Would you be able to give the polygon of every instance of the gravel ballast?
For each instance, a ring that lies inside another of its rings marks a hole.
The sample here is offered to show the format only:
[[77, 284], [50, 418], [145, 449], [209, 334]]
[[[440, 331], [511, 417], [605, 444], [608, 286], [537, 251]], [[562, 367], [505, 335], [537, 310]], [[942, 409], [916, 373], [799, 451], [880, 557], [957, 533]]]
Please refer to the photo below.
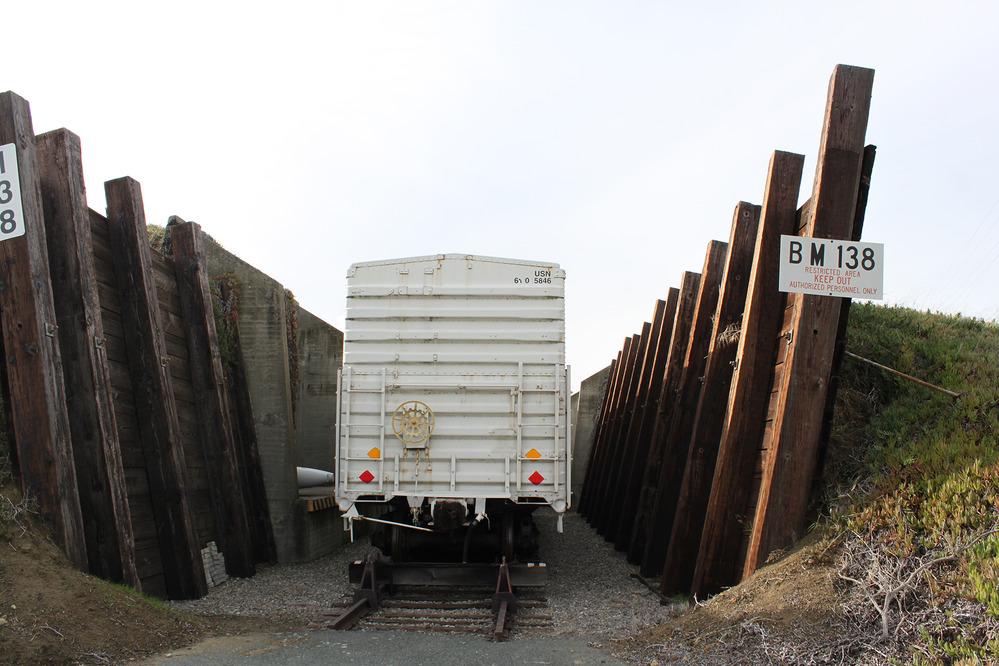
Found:
[[352, 544], [348, 543], [332, 554], [307, 563], [269, 566], [258, 566], [257, 574], [251, 578], [231, 578], [226, 582], [209, 590], [209, 594], [201, 599], [171, 603], [176, 607], [199, 614], [274, 617], [302, 620], [306, 622], [318, 620], [323, 612], [330, 612], [331, 604], [349, 595], [351, 587], [347, 579], [347, 563], [353, 560], [362, 559], [370, 547], [365, 536]]
[[[549, 582], [546, 591], [554, 623], [549, 632], [559, 635], [580, 635], [595, 641], [604, 641], [625, 636], [647, 626], [663, 622], [677, 613], [683, 606], [661, 606], [658, 596], [630, 575], [638, 570], [573, 512], [564, 516], [564, 534], [557, 534], [555, 514], [543, 508], [535, 512], [535, 521], [540, 531], [539, 559], [549, 566]], [[232, 579], [213, 589], [202, 599], [173, 603], [177, 607], [200, 614], [269, 617], [315, 621], [350, 594], [350, 586], [347, 580], [347, 562], [363, 558], [369, 547], [365, 537], [352, 544], [347, 544], [337, 552], [310, 563], [261, 567], [252, 579]]]
[[555, 622], [554, 632], [561, 635], [575, 634], [589, 636], [596, 640], [619, 638], [650, 625], [661, 623], [685, 608], [685, 604], [670, 606], [661, 605], [658, 596], [630, 574], [638, 573], [638, 567], [627, 563], [624, 553], [618, 552], [589, 526], [582, 517], [575, 513], [565, 514], [563, 534], [557, 534], [555, 514], [540, 508], [535, 514], [535, 521], [540, 530], [540, 556], [550, 566], [547, 593]]

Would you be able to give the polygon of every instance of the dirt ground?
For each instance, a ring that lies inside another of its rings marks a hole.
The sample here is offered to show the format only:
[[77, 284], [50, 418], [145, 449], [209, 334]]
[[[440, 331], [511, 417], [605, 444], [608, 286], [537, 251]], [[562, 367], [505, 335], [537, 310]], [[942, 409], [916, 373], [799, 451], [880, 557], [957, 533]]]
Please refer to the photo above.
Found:
[[[0, 664], [69, 663], [98, 664], [120, 663], [163, 654], [210, 638], [287, 631], [302, 628], [287, 618], [196, 614], [74, 570], [37, 521], [21, 517], [20, 523], [0, 523]], [[802, 646], [831, 644], [843, 627], [838, 607], [829, 543], [811, 536], [784, 557], [761, 569], [749, 580], [684, 613], [656, 605], [659, 625], [642, 629], [636, 618], [626, 623], [639, 633], [592, 645], [634, 663], [747, 663], [762, 661], [794, 663]], [[14, 490], [0, 488], [0, 501], [19, 501]], [[623, 626], [611, 633], [627, 634]]]
[[[10, 522], [0, 524], [0, 664], [82, 663], [87, 664], [120, 663], [196, 642], [206, 636], [228, 635], [264, 629], [263, 621], [245, 618], [201, 617], [176, 610], [157, 600], [144, 597], [127, 588], [111, 584], [73, 569], [59, 549], [48, 539], [46, 528], [28, 517], [19, 519], [20, 525]], [[9, 488], [0, 489], [0, 501], [19, 502], [19, 493]], [[267, 623], [266, 628], [275, 629], [274, 623]]]
[[764, 662], [795, 663], [807, 660], [806, 652], [812, 647], [824, 649], [843, 637], [844, 625], [839, 609], [839, 595], [834, 585], [835, 575], [832, 558], [833, 548], [830, 540], [811, 535], [782, 557], [771, 557], [771, 562], [741, 584], [718, 595], [671, 620], [615, 644], [615, 653], [641, 663], [711, 663], [715, 664]]

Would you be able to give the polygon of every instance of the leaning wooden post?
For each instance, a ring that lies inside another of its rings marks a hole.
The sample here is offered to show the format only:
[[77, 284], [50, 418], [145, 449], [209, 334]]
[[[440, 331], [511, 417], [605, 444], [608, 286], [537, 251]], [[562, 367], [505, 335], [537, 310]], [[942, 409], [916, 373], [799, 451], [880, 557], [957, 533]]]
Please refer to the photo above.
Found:
[[735, 208], [729, 242], [729, 249], [713, 324], [706, 363], [701, 381], [702, 388], [693, 419], [693, 424], [668, 547], [661, 582], [661, 593], [669, 595], [688, 592], [699, 545], [705, 509], [708, 500], [729, 390], [738, 332], [744, 309], [760, 215], [760, 207], [741, 201]]
[[658, 471], [662, 462], [663, 444], [676, 394], [676, 388], [681, 374], [701, 278], [701, 274], [687, 271], [682, 274], [674, 319], [671, 325], [671, 334], [661, 390], [656, 401], [656, 408], [651, 427], [651, 436], [641, 482], [627, 554], [628, 562], [639, 563], [644, 552], [658, 477]]
[[659, 406], [666, 365], [666, 357], [669, 350], [679, 294], [679, 289], [670, 288], [663, 308], [657, 342], [652, 361], [652, 373], [644, 402], [640, 407], [640, 415], [635, 436], [635, 450], [632, 457], [633, 461], [629, 474], [621, 480], [623, 492], [615, 543], [616, 550], [626, 550], [631, 539], [642, 480], [649, 451], [655, 419]]
[[635, 454], [638, 447], [639, 426], [649, 401], [648, 396], [653, 379], [654, 361], [660, 346], [664, 325], [667, 302], [657, 299], [653, 310], [652, 323], [646, 325], [648, 332], [643, 334], [649, 339], [644, 347], [639, 378], [635, 393], [635, 402], [624, 431], [624, 448], [621, 455], [621, 464], [612, 486], [613, 492], [610, 505], [612, 519], [607, 527], [606, 536], [609, 541], [616, 542], [625, 518], [623, 512], [624, 498], [627, 493], [626, 479], [630, 479], [636, 466], [643, 463], [637, 463]]
[[219, 347], [202, 237], [201, 227], [193, 222], [170, 225], [171, 245], [181, 307], [187, 334], [192, 384], [199, 420], [202, 448], [210, 478], [210, 489], [216, 520], [222, 536], [222, 546], [227, 572], [236, 576], [249, 577], [255, 573], [246, 507], [243, 501], [244, 493], [239, 472], [225, 381]]
[[637, 337], [637, 345], [633, 354], [632, 365], [625, 389], [623, 408], [614, 433], [615, 452], [608, 464], [608, 471], [600, 516], [597, 526], [598, 533], [608, 538], [608, 530], [615, 520], [613, 505], [618, 489], [618, 476], [624, 463], [627, 447], [627, 431], [638, 400], [639, 387], [645, 354], [650, 342], [651, 322], [644, 322], [642, 330]]
[[601, 462], [597, 469], [592, 490], [592, 497], [587, 509], [587, 520], [591, 526], [595, 526], [601, 504], [601, 495], [607, 473], [607, 460], [613, 453], [613, 443], [611, 435], [618, 413], [623, 382], [626, 375], [626, 368], [633, 338], [627, 336], [620, 352], [614, 388], [606, 419], [600, 429]]
[[592, 459], [588, 469], [586, 485], [583, 490], [583, 497], [581, 505], [581, 514], [586, 518], [588, 522], [592, 523], [593, 509], [596, 504], [595, 497], [603, 469], [602, 465], [605, 457], [604, 444], [605, 432], [612, 415], [614, 398], [623, 360], [623, 350], [620, 350], [612, 363], [612, 369], [605, 395], [604, 402], [594, 441]]
[[691, 587], [693, 595], [715, 593], [738, 582], [741, 570], [740, 554], [744, 539], [744, 525], [752, 518], [743, 511], [749, 499], [754, 466], [763, 432], [769, 388], [769, 378], [785, 300], [778, 290], [778, 266], [781, 235], [794, 233], [797, 216], [796, 209], [804, 156], [777, 150], [770, 160], [744, 310], [740, 328], [735, 360], [718, 450]]
[[[781, 396], [769, 436], [763, 439], [767, 451], [753, 525], [742, 575], [751, 574], [771, 551], [788, 546], [803, 533], [814, 476], [818, 463], [824, 414], [843, 300], [839, 298], [796, 294], [790, 297], [795, 306], [791, 323], [791, 339], [779, 384], [774, 385]], [[865, 138], [873, 84], [874, 70], [838, 65], [831, 78], [811, 202], [811, 218], [802, 236], [851, 240], [860, 186]]]
[[598, 466], [601, 458], [601, 431], [610, 409], [610, 404], [616, 378], [617, 369], [620, 362], [620, 352], [611, 362], [610, 372], [601, 407], [600, 415], [595, 428], [591, 452], [580, 500], [576, 510], [585, 518], [589, 515], [589, 508], [592, 504], [592, 498]]
[[703, 373], [709, 346], [713, 319], [716, 310], [728, 248], [727, 243], [712, 240], [708, 245], [680, 379], [677, 385], [676, 395], [664, 441], [658, 474], [645, 548], [640, 569], [641, 576], [650, 577], [658, 575], [662, 570], [672, 526], [679, 487], [682, 477], [693, 418], [701, 388], [700, 379]]
[[640, 333], [632, 336], [614, 421], [608, 435], [609, 454], [604, 465], [606, 470], [602, 480], [599, 505], [596, 511], [596, 522], [594, 526], [600, 534], [603, 534], [609, 510], [609, 500], [614, 473], [623, 445], [621, 438], [622, 424], [626, 421], [636, 374], [637, 360], [644, 342]]
[[618, 362], [616, 358], [611, 361], [607, 382], [604, 388], [604, 393], [601, 403], [601, 407], [597, 422], [593, 434], [593, 441], [588, 459], [583, 483], [581, 493], [582, 495], [577, 506], [577, 512], [585, 516], [585, 505], [587, 494], [594, 472], [594, 467], [597, 463], [598, 456], [597, 443], [599, 433], [599, 429], [607, 409], [608, 399], [612, 388], [612, 384]]
[[0, 146], [4, 146], [0, 159], [0, 310], [10, 411], [23, 492], [37, 499], [42, 514], [52, 522], [56, 539], [75, 567], [86, 570], [88, 563], [83, 522], [78, 493], [60, 349], [57, 340], [57, 321], [50, 279], [45, 228], [34, 132], [28, 102], [12, 92], [0, 93]]
[[104, 345], [104, 335], [94, 263], [90, 216], [84, 187], [80, 139], [68, 130], [62, 129], [37, 136], [40, 181], [43, 200], [50, 267], [67, 395], [72, 405], [69, 415], [90, 572], [105, 579], [125, 582], [137, 589], [141, 587], [136, 568], [135, 547], [116, 421], [113, 408], [111, 382]]
[[167, 592], [174, 599], [197, 598], [207, 593], [207, 583], [187, 497], [184, 455], [164, 336], [139, 184], [128, 177], [105, 182], [111, 248], [122, 301], [122, 321], [142, 444], [144, 450]]
[[609, 464], [616, 452], [616, 443], [614, 436], [623, 407], [623, 400], [626, 393], [626, 385], [636, 343], [636, 336], [630, 336], [625, 339], [621, 354], [621, 362], [618, 369], [618, 378], [608, 421], [601, 433], [603, 452], [603, 456], [595, 489], [594, 502], [589, 512], [589, 522], [594, 528], [598, 528], [603, 515], [604, 496], [609, 475]]

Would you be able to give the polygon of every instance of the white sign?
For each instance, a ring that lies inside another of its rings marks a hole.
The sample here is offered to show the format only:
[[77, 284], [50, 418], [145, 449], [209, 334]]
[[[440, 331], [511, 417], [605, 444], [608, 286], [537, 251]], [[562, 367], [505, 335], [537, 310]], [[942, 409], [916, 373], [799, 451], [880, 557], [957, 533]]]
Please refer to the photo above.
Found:
[[883, 270], [884, 244], [781, 235], [779, 291], [786, 292], [850, 298], [883, 299]]
[[0, 242], [24, 235], [25, 230], [22, 206], [16, 149], [15, 143], [0, 146]]

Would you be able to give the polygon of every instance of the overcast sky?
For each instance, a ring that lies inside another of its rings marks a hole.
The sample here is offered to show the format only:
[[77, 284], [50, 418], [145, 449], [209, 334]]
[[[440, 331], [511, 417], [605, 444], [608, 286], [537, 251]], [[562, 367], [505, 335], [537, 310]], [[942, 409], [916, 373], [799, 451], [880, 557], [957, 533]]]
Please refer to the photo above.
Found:
[[727, 239], [733, 206], [739, 199], [760, 203], [768, 159], [774, 148], [807, 154], [803, 190], [810, 190], [829, 74], [837, 62], [876, 68], [868, 141], [879, 146], [863, 239], [886, 244], [885, 302], [996, 319], [999, 315], [995, 270], [999, 260], [999, 45], [996, 3], [883, 3], [457, 2], [251, 3], [169, 2], [156, 11], [134, 0], [122, 4], [21, 2], [4, 5], [2, 88], [14, 90], [31, 101], [36, 133], [64, 126], [81, 135], [91, 207], [104, 212], [103, 181], [128, 174], [142, 182], [148, 221], [163, 224], [171, 213], [198, 222], [223, 245], [287, 285], [306, 308], [342, 328], [347, 266], [356, 261], [450, 252], [557, 261], [567, 271], [567, 344], [576, 382], [605, 365], [685, 270], [700, 270], [707, 241]]

